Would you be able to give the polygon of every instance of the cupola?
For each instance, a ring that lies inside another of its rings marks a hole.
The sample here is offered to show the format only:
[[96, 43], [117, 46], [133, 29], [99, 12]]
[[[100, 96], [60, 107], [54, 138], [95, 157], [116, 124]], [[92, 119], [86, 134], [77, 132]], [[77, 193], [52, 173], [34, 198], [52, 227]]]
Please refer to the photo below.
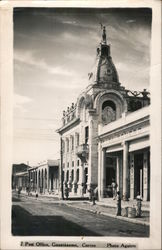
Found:
[[117, 71], [114, 65], [112, 60], [110, 48], [110, 44], [107, 44], [106, 30], [105, 26], [102, 26], [102, 36], [101, 41], [98, 47], [97, 48], [97, 54], [95, 66], [92, 73], [89, 74], [89, 79], [93, 81], [96, 84], [104, 83], [109, 84], [109, 83], [112, 84], [120, 85]]

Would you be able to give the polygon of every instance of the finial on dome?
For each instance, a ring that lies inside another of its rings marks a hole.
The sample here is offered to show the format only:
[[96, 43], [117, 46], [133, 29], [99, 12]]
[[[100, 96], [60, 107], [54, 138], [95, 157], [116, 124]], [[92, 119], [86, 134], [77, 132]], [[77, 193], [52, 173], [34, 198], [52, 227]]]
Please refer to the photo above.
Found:
[[102, 34], [102, 43], [105, 44], [106, 44], [106, 30], [105, 26], [102, 26], [103, 33]]

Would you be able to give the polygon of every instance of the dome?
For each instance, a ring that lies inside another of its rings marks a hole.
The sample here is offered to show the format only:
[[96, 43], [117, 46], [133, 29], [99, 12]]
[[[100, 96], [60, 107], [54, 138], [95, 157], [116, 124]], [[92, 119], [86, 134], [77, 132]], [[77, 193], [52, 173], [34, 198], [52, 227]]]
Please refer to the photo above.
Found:
[[119, 82], [118, 74], [114, 64], [113, 63], [110, 53], [110, 45], [107, 44], [106, 37], [106, 32], [105, 27], [103, 27], [103, 31], [101, 43], [97, 49], [97, 56], [96, 60], [95, 65], [92, 70], [92, 71], [89, 75], [89, 80], [94, 82], [98, 84], [103, 83], [116, 83], [116, 85], [120, 85]]

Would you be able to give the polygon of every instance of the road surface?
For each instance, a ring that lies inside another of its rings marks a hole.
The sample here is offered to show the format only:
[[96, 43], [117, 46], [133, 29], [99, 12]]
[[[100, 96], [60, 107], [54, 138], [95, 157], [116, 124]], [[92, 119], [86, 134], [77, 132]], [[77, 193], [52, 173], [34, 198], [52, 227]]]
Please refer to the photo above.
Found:
[[111, 236], [134, 237], [149, 237], [149, 227], [147, 226], [136, 224], [129, 222], [106, 216], [99, 214], [95, 214], [91, 212], [78, 209], [74, 207], [70, 207], [65, 201], [63, 202], [49, 198], [44, 197], [36, 199], [35, 197], [21, 196], [21, 199], [13, 198], [12, 213], [12, 234], [18, 236], [84, 236]]

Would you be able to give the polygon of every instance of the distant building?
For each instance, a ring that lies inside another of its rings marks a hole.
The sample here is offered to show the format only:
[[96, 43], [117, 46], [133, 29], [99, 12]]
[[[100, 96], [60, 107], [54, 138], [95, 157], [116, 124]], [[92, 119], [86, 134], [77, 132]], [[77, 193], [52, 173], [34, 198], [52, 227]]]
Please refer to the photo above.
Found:
[[30, 191], [34, 191], [43, 194], [48, 194], [46, 193], [53, 194], [58, 194], [59, 186], [59, 160], [48, 160], [44, 162], [35, 167], [32, 167], [29, 171], [29, 185]]
[[30, 169], [30, 166], [27, 165], [22, 163], [23, 164], [13, 164], [12, 169], [12, 189], [15, 189], [22, 188], [22, 190], [25, 190], [28, 185], [29, 181], [28, 173], [28, 169]]
[[61, 139], [61, 175], [63, 188], [68, 187], [71, 195], [84, 196], [92, 188], [98, 187], [98, 191], [99, 199], [112, 196], [112, 182], [115, 181], [117, 185], [117, 189], [121, 192], [123, 199], [134, 199], [138, 193], [146, 200], [149, 200], [150, 192], [150, 156], [149, 129], [150, 125], [149, 116], [149, 107], [150, 101], [149, 94], [145, 88], [142, 92], [126, 90], [119, 81], [119, 77], [111, 56], [110, 46], [107, 42], [105, 26], [103, 30], [101, 42], [97, 49], [97, 57], [96, 64], [93, 71], [89, 75], [89, 85], [79, 96], [76, 103], [74, 103], [63, 112], [62, 123], [62, 127], [58, 129]]

